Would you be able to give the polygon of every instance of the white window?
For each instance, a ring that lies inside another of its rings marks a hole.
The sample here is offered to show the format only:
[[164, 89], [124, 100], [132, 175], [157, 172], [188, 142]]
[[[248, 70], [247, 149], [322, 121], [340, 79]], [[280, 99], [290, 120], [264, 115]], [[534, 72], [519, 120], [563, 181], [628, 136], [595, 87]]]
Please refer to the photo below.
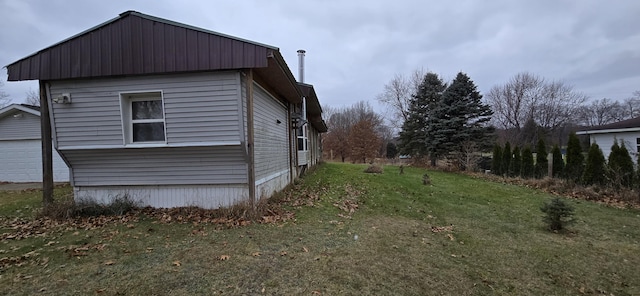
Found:
[[308, 144], [307, 127], [308, 126], [304, 125], [298, 128], [298, 151], [307, 151], [308, 149]]
[[123, 127], [126, 144], [166, 143], [165, 122], [162, 93], [160, 92], [143, 92], [141, 93], [127, 93], [121, 94], [121, 100], [123, 123]]

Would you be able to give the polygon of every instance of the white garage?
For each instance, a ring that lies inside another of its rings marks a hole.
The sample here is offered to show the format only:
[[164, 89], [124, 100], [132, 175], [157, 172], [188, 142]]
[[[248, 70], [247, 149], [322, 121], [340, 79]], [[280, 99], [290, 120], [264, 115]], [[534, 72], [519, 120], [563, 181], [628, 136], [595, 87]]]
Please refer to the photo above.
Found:
[[[39, 108], [34, 106], [18, 104], [14, 104], [7, 107], [0, 109], [0, 182], [42, 182], [42, 166], [40, 132], [40, 117]], [[55, 182], [69, 182], [69, 170], [65, 163], [54, 149], [53, 156], [53, 173]]]

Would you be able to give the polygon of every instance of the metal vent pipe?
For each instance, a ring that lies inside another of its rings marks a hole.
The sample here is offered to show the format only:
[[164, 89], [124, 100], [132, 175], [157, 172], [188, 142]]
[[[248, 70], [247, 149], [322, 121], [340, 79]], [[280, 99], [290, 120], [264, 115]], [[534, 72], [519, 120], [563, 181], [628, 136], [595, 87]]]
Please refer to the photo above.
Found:
[[298, 78], [299, 82], [304, 83], [304, 58], [306, 51], [302, 49], [301, 49], [297, 51], [298, 55], [298, 61], [299, 69]]

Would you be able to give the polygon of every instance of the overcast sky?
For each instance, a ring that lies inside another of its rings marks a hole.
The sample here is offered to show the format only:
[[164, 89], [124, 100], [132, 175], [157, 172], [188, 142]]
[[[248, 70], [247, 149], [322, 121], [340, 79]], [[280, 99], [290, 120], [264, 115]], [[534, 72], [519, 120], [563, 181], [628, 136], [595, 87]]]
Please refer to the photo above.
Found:
[[[483, 94], [495, 85], [502, 84], [519, 72], [528, 71], [550, 80], [561, 80], [594, 99], [605, 98], [620, 100], [631, 96], [633, 91], [640, 90], [640, 0], [512, 1], [469, 0], [447, 1], [402, 0], [252, 1], [179, 1], [157, 0], [152, 1], [24, 0], [0, 0], [0, 66], [4, 66], [64, 39], [115, 17], [124, 11], [131, 10], [279, 47], [293, 73], [297, 77], [297, 49], [307, 50], [305, 81], [314, 85], [321, 103], [337, 107], [349, 105], [361, 100], [368, 100], [375, 106], [375, 97], [395, 74], [408, 74], [418, 67], [439, 74], [446, 80], [451, 80], [460, 71], [467, 72]], [[0, 78], [4, 83], [4, 89], [15, 102], [22, 102], [29, 89], [37, 90], [37, 82], [7, 82], [6, 69], [2, 68]]]

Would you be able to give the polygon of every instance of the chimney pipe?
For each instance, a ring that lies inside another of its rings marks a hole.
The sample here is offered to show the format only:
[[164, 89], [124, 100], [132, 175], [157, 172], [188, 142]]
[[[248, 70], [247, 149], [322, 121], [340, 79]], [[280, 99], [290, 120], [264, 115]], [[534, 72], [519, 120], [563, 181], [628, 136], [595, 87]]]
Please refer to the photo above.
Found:
[[304, 58], [306, 51], [302, 49], [301, 49], [297, 51], [298, 55], [299, 70], [298, 77], [299, 82], [304, 83]]

